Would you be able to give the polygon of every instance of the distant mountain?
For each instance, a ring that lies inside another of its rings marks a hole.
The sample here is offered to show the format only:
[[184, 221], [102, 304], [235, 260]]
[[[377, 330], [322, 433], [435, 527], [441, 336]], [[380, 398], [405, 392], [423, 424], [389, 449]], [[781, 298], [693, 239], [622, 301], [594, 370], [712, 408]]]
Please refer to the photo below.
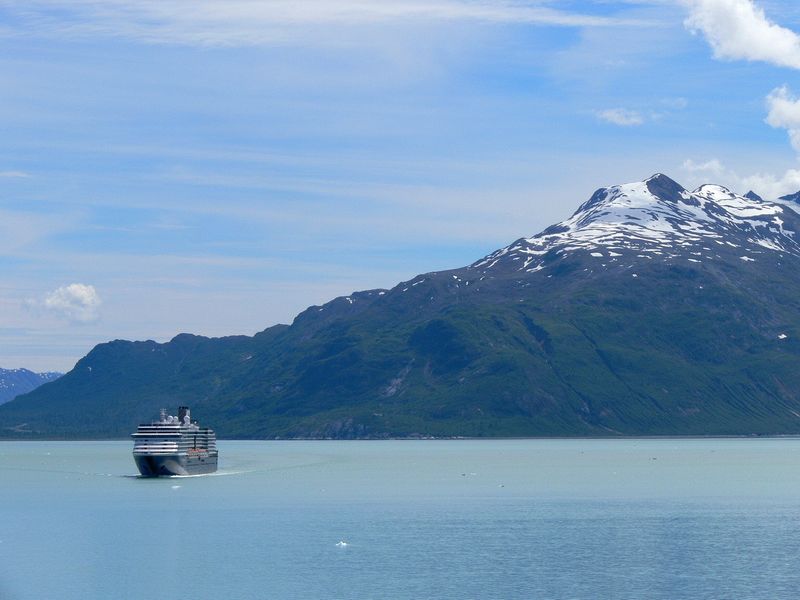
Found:
[[63, 374], [55, 372], [36, 373], [23, 368], [17, 369], [6, 369], [0, 368], [0, 405], [13, 399], [17, 396], [31, 391], [43, 384], [56, 379]]
[[720, 186], [706, 185], [690, 192], [662, 174], [643, 181], [600, 189], [568, 219], [530, 238], [522, 238], [464, 268], [421, 275], [388, 290], [361, 291], [303, 311], [290, 326], [278, 325], [251, 337], [205, 338], [183, 334], [166, 343], [114, 341], [97, 346], [61, 379], [0, 407], [0, 432], [7, 437], [103, 437], [127, 435], [139, 421], [155, 416], [160, 407], [188, 403], [196, 416], [227, 438], [317, 437], [518, 436], [800, 433], [800, 216], [789, 199], [768, 203], [753, 193], [741, 197]]

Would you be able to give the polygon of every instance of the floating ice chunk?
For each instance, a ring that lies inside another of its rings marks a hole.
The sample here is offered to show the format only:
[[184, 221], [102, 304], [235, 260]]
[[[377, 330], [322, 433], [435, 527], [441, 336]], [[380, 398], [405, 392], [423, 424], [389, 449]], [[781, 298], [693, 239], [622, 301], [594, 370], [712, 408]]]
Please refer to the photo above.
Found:
[[343, 548], [348, 547], [349, 545], [349, 543], [343, 540], [342, 540], [337, 543], [336, 542], [336, 547]]
[[754, 261], [756, 260], [746, 256], [741, 256], [740, 259], [746, 262], [756, 262]]
[[788, 337], [788, 335], [784, 333], [780, 333], [778, 336], [778, 339], [783, 340], [787, 339]]
[[596, 257], [603, 257], [603, 254], [598, 252], [593, 252], [592, 251], [591, 256]]

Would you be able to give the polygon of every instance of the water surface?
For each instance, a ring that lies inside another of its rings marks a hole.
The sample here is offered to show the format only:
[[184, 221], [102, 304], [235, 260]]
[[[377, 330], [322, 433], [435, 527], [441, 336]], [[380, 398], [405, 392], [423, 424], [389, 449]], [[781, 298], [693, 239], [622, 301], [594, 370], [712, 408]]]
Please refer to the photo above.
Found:
[[312, 442], [219, 442], [221, 472], [212, 476], [148, 480], [137, 478], [128, 442], [0, 442], [0, 600], [147, 598], [241, 599], [326, 598], [589, 598], [796, 598], [800, 582], [800, 439], [779, 439], [695, 439]]

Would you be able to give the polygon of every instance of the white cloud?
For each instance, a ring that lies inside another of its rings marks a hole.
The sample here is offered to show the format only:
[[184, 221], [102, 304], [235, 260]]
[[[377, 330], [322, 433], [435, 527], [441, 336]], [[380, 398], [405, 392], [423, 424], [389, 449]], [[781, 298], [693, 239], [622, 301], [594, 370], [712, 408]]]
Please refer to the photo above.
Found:
[[[681, 166], [693, 183], [721, 183], [742, 193], [752, 190], [766, 199], [775, 200], [781, 196], [794, 193], [800, 190], [800, 169], [789, 169], [782, 175], [767, 173], [758, 173], [750, 175], [741, 175], [734, 170], [726, 167], [720, 160], [715, 158], [699, 163], [687, 158]], [[800, 98], [794, 96], [787, 86], [783, 86], [773, 90], [766, 98], [768, 113], [765, 121], [772, 127], [787, 130], [793, 148], [800, 156]], [[714, 181], [700, 179], [714, 177]]]
[[30, 174], [20, 171], [7, 170], [9, 171], [0, 171], [0, 178], [29, 178]]
[[644, 124], [644, 117], [638, 112], [621, 108], [614, 108], [594, 112], [596, 115], [601, 120], [620, 126], [638, 126]]
[[782, 196], [795, 193], [800, 190], [800, 170], [796, 169], [789, 169], [780, 177], [767, 173], [763, 174], [759, 173], [741, 178], [741, 189], [747, 188], [754, 191], [765, 199], [770, 199], [774, 200]]
[[[680, 0], [691, 10], [685, 24], [691, 31], [702, 33], [711, 46], [715, 57], [721, 59], [759, 61], [800, 70], [800, 34], [772, 22], [762, 9], [751, 0]], [[770, 173], [759, 173], [743, 176], [724, 166], [717, 158], [705, 162], [697, 163], [691, 160], [684, 161], [683, 168], [695, 181], [701, 176], [715, 176], [718, 182], [740, 191], [752, 190], [766, 199], [776, 199], [781, 196], [797, 192], [800, 188], [800, 169], [788, 169], [781, 177]], [[795, 152], [800, 153], [800, 99], [794, 97], [787, 86], [774, 89], [766, 98], [768, 114], [765, 120], [771, 127], [786, 129]]]
[[716, 58], [734, 60], [740, 59], [767, 62], [775, 65], [800, 69], [800, 35], [769, 20], [763, 10], [751, 0], [682, 0], [690, 9], [690, 14], [685, 23], [690, 30], [702, 33], [712, 48]]
[[481, 0], [303, 0], [272, 0], [268, 2], [255, 2], [251, 0], [196, 0], [189, 2], [185, 0], [110, 0], [100, 3], [89, 0], [26, 0], [6, 2], [4, 8], [16, 18], [18, 34], [24, 29], [39, 34], [79, 37], [102, 35], [120, 36], [147, 42], [210, 45], [251, 45], [281, 43], [290, 40], [298, 27], [326, 26], [319, 33], [331, 34], [333, 26], [346, 26], [414, 20], [421, 21], [469, 21], [489, 23], [509, 23], [577, 27], [641, 24], [642, 21], [569, 12], [552, 8], [544, 0], [530, 0], [526, 2]]
[[95, 321], [99, 318], [99, 308], [102, 301], [93, 286], [79, 283], [74, 283], [58, 288], [46, 294], [41, 300], [29, 303], [34, 307], [38, 308], [57, 316], [74, 322], [87, 323]]
[[682, 163], [682, 168], [687, 174], [687, 187], [696, 187], [705, 183], [721, 184], [738, 193], [742, 194], [751, 190], [767, 200], [775, 200], [782, 196], [800, 191], [800, 169], [789, 169], [781, 177], [768, 173], [758, 173], [750, 175], [740, 175], [736, 170], [728, 168], [721, 161], [714, 159], [698, 162], [688, 159]]
[[0, 209], [0, 257], [9, 256], [20, 258], [20, 253], [36, 248], [41, 248], [47, 239], [55, 234], [68, 230], [75, 225], [76, 218], [70, 214], [59, 212], [48, 214], [11, 210]]
[[765, 121], [773, 127], [787, 129], [791, 143], [796, 152], [800, 153], [800, 99], [794, 97], [786, 86], [774, 89], [766, 98], [768, 110], [768, 115]]

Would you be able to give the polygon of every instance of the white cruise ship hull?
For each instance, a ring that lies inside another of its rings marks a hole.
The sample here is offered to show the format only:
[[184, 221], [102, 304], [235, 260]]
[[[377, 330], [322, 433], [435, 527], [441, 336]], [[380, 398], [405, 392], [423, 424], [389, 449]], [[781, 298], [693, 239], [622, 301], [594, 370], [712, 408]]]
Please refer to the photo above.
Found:
[[167, 455], [133, 455], [137, 467], [142, 476], [147, 477], [172, 476], [183, 476], [213, 473], [217, 470], [217, 454], [205, 456]]

